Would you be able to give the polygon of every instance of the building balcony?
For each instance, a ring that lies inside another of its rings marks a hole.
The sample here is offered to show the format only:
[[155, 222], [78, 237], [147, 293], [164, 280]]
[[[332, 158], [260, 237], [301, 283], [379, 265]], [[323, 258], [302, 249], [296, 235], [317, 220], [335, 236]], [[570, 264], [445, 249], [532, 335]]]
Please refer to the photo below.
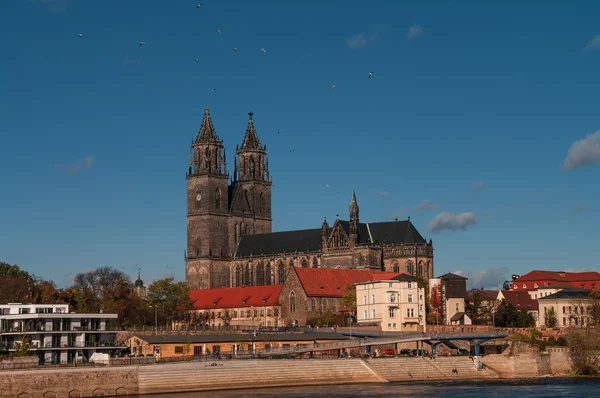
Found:
[[[36, 342], [32, 342], [30, 346], [30, 351], [65, 349], [109, 349], [126, 348], [125, 344], [112, 341], [103, 341], [101, 342], [79, 342], [61, 343], [57, 344], [53, 343], [40, 344]], [[0, 345], [0, 351], [13, 351], [17, 349], [20, 343], [3, 341]]]
[[0, 330], [0, 334], [32, 334], [71, 333], [91, 332], [98, 333], [115, 333], [119, 330], [111, 330], [99, 328], [83, 327], [73, 327], [69, 329], [60, 329], [40, 327], [40, 328], [31, 327], [23, 328], [18, 327], [16, 328], [8, 328]]

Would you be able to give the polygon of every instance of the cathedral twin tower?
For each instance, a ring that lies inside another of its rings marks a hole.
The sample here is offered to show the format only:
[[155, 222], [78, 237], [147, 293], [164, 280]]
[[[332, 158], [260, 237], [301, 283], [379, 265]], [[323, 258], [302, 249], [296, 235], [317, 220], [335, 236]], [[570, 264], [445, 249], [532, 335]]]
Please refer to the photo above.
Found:
[[265, 145], [261, 145], [257, 135], [250, 111], [247, 129], [241, 147], [236, 146], [236, 151], [233, 177], [230, 182], [223, 142], [217, 135], [207, 107], [206, 107], [201, 128], [191, 147], [189, 171], [186, 176], [188, 196], [187, 227], [186, 278], [191, 289], [199, 289], [229, 286], [229, 265], [240, 237], [257, 233], [270, 233], [272, 228], [271, 211], [271, 182]]

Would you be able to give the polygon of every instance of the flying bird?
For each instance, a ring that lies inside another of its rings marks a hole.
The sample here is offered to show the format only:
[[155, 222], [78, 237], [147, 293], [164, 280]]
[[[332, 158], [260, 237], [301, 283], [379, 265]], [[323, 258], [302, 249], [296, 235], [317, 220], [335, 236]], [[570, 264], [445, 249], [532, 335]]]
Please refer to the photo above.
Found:
[[337, 85], [332, 85], [332, 90], [335, 90], [336, 86]]
[[369, 72], [368, 78], [371, 78], [373, 76], [374, 72]]
[[215, 31], [219, 34], [221, 34], [221, 31], [218, 29]]
[[197, 9], [198, 8], [202, 7], [202, 3], [198, 3], [197, 5]]
[[235, 46], [233, 50], [235, 51], [238, 51], [238, 48], [236, 47]]
[[78, 36], [80, 38], [82, 38], [83, 37], [83, 33], [79, 33]]
[[195, 60], [196, 63], [200, 61], [199, 60], [197, 57]]
[[212, 92], [215, 92], [216, 90], [216, 88], [214, 88], [213, 87]]
[[140, 42], [140, 46], [146, 45], [145, 44], [145, 42]]
[[294, 152], [294, 149], [292, 149], [291, 148], [290, 153]]
[[262, 53], [266, 53], [266, 50], [263, 48], [260, 49], [264, 52]]

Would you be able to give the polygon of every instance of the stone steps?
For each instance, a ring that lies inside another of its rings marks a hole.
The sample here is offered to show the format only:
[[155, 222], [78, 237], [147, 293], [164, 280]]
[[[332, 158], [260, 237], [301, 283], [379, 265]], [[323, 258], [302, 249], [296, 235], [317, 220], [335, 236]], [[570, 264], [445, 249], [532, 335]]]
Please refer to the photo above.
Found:
[[205, 366], [211, 363], [201, 362], [195, 363], [158, 365], [140, 368], [139, 377], [140, 393], [199, 391], [213, 390], [229, 388], [268, 387], [298, 385], [337, 384], [341, 380], [358, 383], [382, 381], [375, 373], [360, 360], [341, 360], [319, 360], [243, 361], [215, 361], [219, 366]]

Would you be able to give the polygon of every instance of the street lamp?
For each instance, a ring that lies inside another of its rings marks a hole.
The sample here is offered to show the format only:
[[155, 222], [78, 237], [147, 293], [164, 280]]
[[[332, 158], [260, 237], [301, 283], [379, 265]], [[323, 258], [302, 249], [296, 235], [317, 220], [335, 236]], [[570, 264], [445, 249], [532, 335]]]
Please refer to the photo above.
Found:
[[155, 311], [155, 330], [158, 331], [157, 322], [157, 310], [158, 306], [156, 305], [154, 305]]

